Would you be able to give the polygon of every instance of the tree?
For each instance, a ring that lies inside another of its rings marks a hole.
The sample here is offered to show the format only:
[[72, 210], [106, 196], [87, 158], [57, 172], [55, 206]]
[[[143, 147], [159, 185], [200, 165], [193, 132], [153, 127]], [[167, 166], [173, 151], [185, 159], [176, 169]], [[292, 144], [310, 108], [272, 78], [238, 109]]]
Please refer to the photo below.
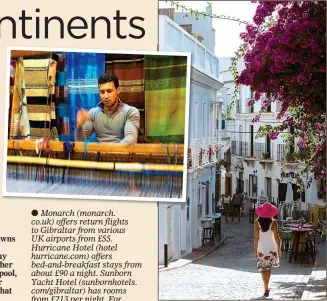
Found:
[[294, 133], [285, 135], [285, 141], [292, 146], [295, 142], [299, 150], [294, 153], [295, 158], [301, 158], [305, 165], [301, 175], [308, 174], [307, 188], [311, 183], [313, 179], [326, 179], [326, 74], [326, 2], [310, 1], [293, 2], [287, 1], [280, 2], [276, 1], [259, 1], [255, 15], [253, 19], [254, 23], [246, 26], [246, 32], [240, 35], [244, 42], [233, 61], [235, 71], [235, 61], [244, 54], [245, 69], [240, 74], [234, 72], [236, 83], [249, 86], [254, 93], [254, 98], [249, 101], [248, 105], [252, 106], [265, 94], [266, 100], [262, 102], [259, 114], [254, 118], [253, 122], [259, 122], [261, 112], [272, 102], [277, 100], [281, 101], [281, 109], [277, 117], [285, 119], [280, 126], [260, 127], [260, 136], [269, 135], [271, 139], [275, 139], [285, 130], [290, 127], [294, 128]]

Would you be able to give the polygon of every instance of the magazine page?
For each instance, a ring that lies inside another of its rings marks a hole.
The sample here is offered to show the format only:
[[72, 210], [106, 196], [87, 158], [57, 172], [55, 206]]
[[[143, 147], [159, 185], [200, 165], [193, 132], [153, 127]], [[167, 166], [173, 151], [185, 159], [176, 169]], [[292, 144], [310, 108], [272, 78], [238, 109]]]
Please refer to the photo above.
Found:
[[0, 300], [61, 301], [200, 300], [326, 300], [326, 1], [162, 1], [152, 0], [84, 3], [59, 0], [55, 3], [18, 1], [0, 9], [0, 91], [2, 98], [0, 133], [2, 141], [0, 219]]

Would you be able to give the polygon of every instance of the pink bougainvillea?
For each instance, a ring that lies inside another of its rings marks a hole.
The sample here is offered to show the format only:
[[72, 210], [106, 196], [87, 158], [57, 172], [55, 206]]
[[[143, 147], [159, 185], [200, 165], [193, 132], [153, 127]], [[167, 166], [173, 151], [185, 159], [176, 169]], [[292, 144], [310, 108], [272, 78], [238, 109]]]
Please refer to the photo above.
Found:
[[[254, 92], [254, 97], [247, 103], [250, 107], [265, 94], [266, 100], [262, 103], [261, 111], [276, 99], [282, 103], [277, 119], [285, 119], [281, 125], [266, 129], [265, 135], [269, 134], [271, 139], [277, 139], [278, 135], [290, 126], [294, 128], [294, 133], [286, 139], [289, 143], [297, 143], [298, 148], [302, 150], [301, 157], [305, 164], [304, 173], [308, 173], [309, 177], [307, 185], [311, 184], [313, 178], [322, 178], [322, 174], [326, 175], [326, 35], [326, 1], [251, 1], [257, 3], [257, 8], [253, 20], [254, 24], [246, 25], [246, 31], [240, 35], [246, 46], [244, 58], [245, 68], [238, 77], [236, 83], [249, 86]], [[258, 122], [260, 117], [256, 116], [251, 122]]]

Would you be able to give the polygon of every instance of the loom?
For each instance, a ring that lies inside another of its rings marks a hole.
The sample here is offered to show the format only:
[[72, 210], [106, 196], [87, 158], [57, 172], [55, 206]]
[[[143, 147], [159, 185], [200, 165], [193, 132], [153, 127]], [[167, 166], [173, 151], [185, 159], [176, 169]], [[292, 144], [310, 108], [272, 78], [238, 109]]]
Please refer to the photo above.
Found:
[[[53, 52], [13, 50], [11, 54], [11, 58], [17, 58], [15, 80], [12, 90], [12, 104], [10, 116], [7, 152], [7, 171], [6, 192], [11, 193], [28, 193], [76, 195], [137, 197], [158, 198], [181, 198], [183, 189], [184, 144], [148, 144], [140, 143], [133, 145], [126, 145], [114, 143], [68, 142], [74, 136], [71, 129], [66, 128], [60, 124], [56, 128], [56, 118], [55, 103], [62, 106], [69, 102], [69, 91], [63, 89], [63, 82], [58, 80], [58, 87], [55, 83], [60, 74], [67, 70], [61, 66], [60, 71], [56, 73], [59, 63], [53, 59]], [[151, 63], [144, 71], [137, 65], [144, 61], [136, 59], [137, 64], [133, 68], [134, 72], [138, 68], [142, 74], [135, 78], [126, 76], [132, 74], [123, 72], [121, 86], [125, 88], [120, 95], [126, 94], [126, 98], [142, 100], [141, 104], [137, 103], [139, 111], [144, 112], [144, 89], [143, 72], [153, 70]], [[148, 122], [148, 126], [155, 129], [153, 136], [161, 136], [162, 130], [152, 118]], [[152, 95], [157, 92], [158, 87], [152, 89], [148, 88], [147, 93], [151, 93], [151, 99], [158, 99]], [[124, 81], [129, 83], [133, 81], [134, 85], [132, 90], [124, 86]], [[165, 135], [182, 135], [181, 130], [173, 133], [168, 131]], [[160, 112], [164, 115], [171, 112], [167, 109], [160, 107]], [[57, 130], [66, 138], [61, 141]], [[176, 81], [174, 76], [174, 96], [176, 93]], [[70, 114], [59, 116], [74, 119]], [[182, 84], [181, 92], [182, 97], [185, 90]], [[149, 78], [153, 79], [153, 74], [148, 74]], [[46, 59], [34, 59], [39, 56]], [[85, 91], [81, 90], [81, 94], [86, 95]], [[22, 59], [28, 56], [33, 59]], [[181, 68], [178, 63], [175, 68]], [[108, 71], [112, 70], [107, 65]], [[87, 80], [93, 80], [92, 76]], [[156, 114], [157, 119], [161, 115]], [[151, 106], [147, 109], [151, 111]]]
[[45, 140], [17, 140], [9, 139], [8, 143], [7, 164], [7, 192], [24, 193], [63, 194], [100, 196], [121, 196], [167, 198], [182, 198], [183, 173], [183, 158], [184, 146], [180, 144], [146, 144], [126, 145], [111, 143], [66, 142]]

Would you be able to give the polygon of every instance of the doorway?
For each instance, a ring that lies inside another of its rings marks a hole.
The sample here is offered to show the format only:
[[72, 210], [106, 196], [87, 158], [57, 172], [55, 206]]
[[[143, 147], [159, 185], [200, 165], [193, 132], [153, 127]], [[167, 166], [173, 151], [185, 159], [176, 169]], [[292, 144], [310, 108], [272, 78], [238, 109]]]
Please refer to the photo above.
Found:
[[232, 175], [228, 173], [226, 173], [225, 176], [225, 195], [233, 196], [232, 195]]

